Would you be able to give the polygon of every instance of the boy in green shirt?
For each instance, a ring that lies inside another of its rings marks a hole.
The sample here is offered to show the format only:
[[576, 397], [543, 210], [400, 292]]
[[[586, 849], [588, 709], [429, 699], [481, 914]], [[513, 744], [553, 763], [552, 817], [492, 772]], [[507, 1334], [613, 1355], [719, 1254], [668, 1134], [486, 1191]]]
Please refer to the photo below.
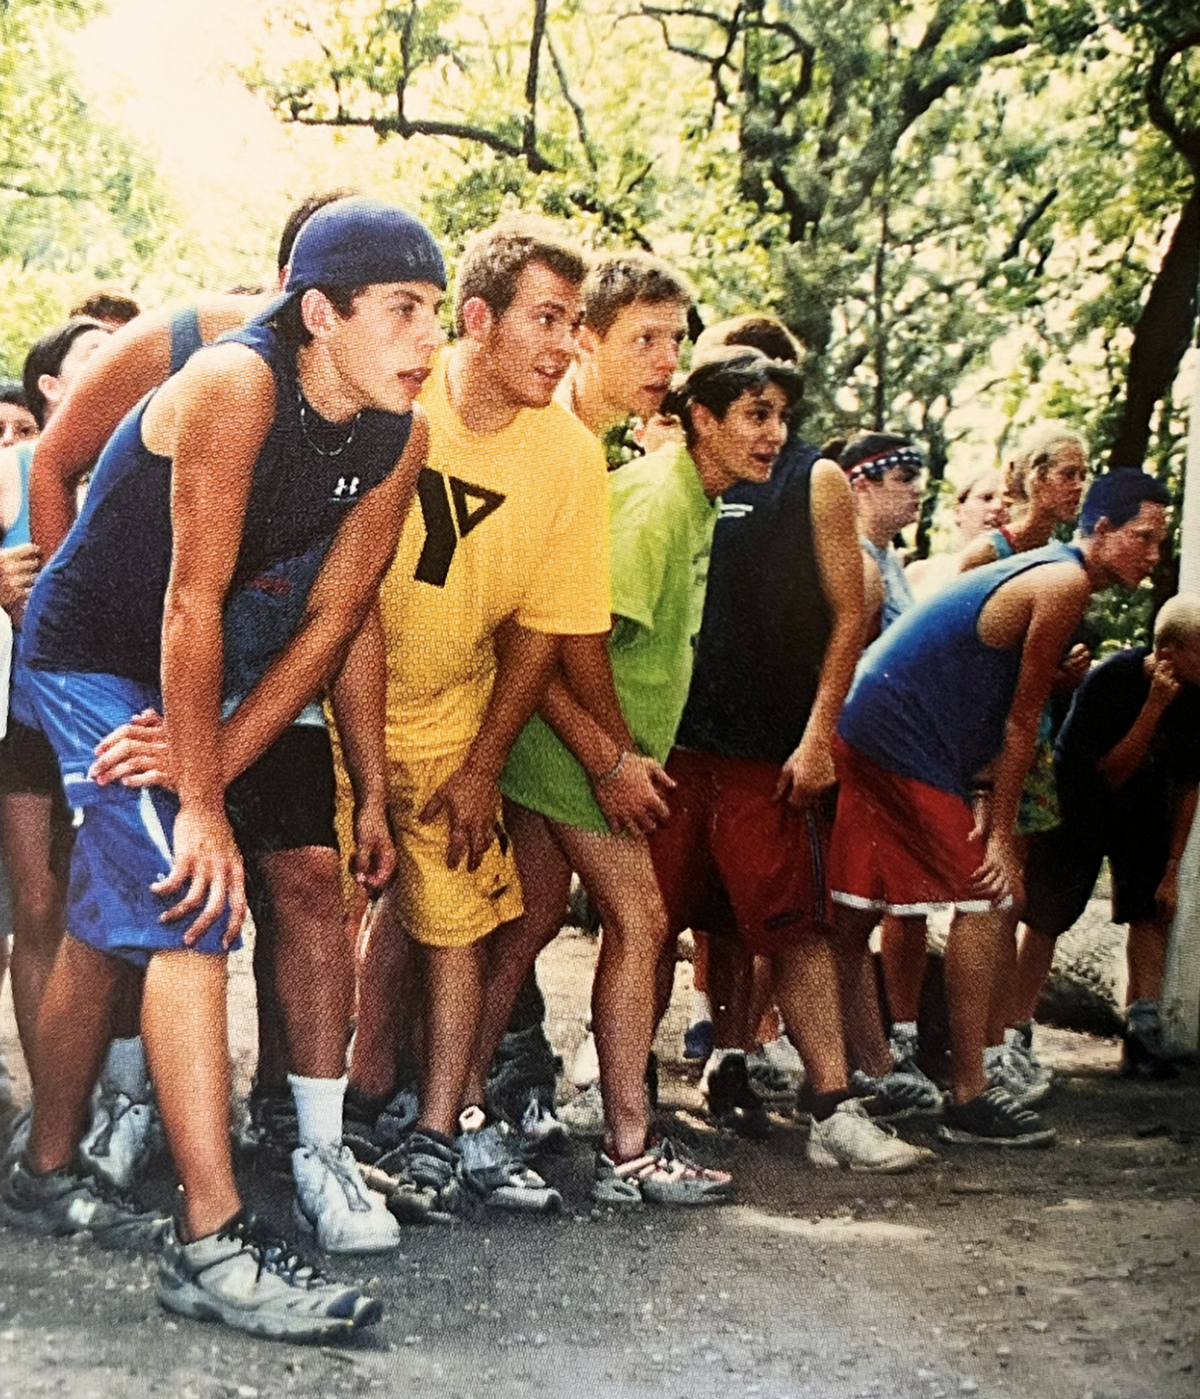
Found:
[[[485, 1067], [508, 1020], [513, 998], [537, 955], [558, 930], [574, 868], [602, 915], [604, 930], [593, 1003], [606, 1120], [605, 1149], [597, 1179], [597, 1197], [615, 1203], [646, 1198], [674, 1204], [729, 1198], [731, 1177], [680, 1159], [667, 1142], [647, 1150], [648, 1120], [643, 1079], [654, 1028], [656, 971], [667, 937], [666, 918], [643, 831], [612, 821], [606, 791], [636, 755], [581, 706], [562, 678], [552, 683], [542, 710], [514, 745], [501, 785], [506, 795], [506, 822], [519, 855], [527, 912], [493, 934], [486, 1004], [475, 1065]], [[614, 623], [608, 650], [623, 717], [641, 752], [660, 764], [671, 747], [690, 683], [693, 637], [699, 629], [712, 533], [721, 491], [738, 480], [765, 480], [786, 437], [788, 412], [800, 392], [795, 368], [743, 347], [714, 357], [695, 369], [663, 407], [681, 417], [687, 438], [610, 475], [611, 582]]]

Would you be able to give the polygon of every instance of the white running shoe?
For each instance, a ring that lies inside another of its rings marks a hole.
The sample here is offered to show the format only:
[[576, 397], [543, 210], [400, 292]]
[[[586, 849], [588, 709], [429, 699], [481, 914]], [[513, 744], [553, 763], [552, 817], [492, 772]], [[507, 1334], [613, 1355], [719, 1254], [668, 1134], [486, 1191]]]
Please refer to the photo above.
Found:
[[822, 1168], [839, 1167], [857, 1171], [884, 1173], [902, 1173], [936, 1157], [931, 1150], [906, 1143], [869, 1116], [861, 1100], [849, 1099], [839, 1104], [834, 1113], [823, 1122], [812, 1121], [807, 1149], [809, 1163]]
[[385, 1252], [399, 1246], [401, 1235], [398, 1223], [389, 1211], [384, 1197], [366, 1186], [352, 1152], [345, 1145], [321, 1143], [315, 1147], [300, 1146], [292, 1153], [292, 1167], [296, 1185], [293, 1214], [298, 1227], [315, 1236], [319, 1248], [329, 1254]]
[[598, 1082], [600, 1074], [598, 1056], [594, 1033], [589, 1029], [576, 1052], [572, 1065], [570, 1077], [573, 1085], [582, 1090]]
[[101, 1085], [93, 1099], [91, 1125], [80, 1145], [79, 1152], [89, 1167], [120, 1189], [127, 1190], [133, 1185], [141, 1169], [152, 1153], [156, 1112], [151, 1104], [133, 1101], [126, 1094]]
[[219, 1320], [230, 1327], [266, 1338], [299, 1341], [334, 1340], [381, 1319], [382, 1305], [349, 1285], [328, 1281], [291, 1250], [284, 1240], [272, 1237], [240, 1215], [216, 1233], [186, 1244], [179, 1241], [173, 1224], [168, 1225], [161, 1244], [156, 1289], [158, 1300], [169, 1311], [199, 1320]]
[[591, 1084], [567, 1103], [558, 1108], [557, 1118], [574, 1137], [602, 1137], [605, 1130], [604, 1104], [599, 1082]]

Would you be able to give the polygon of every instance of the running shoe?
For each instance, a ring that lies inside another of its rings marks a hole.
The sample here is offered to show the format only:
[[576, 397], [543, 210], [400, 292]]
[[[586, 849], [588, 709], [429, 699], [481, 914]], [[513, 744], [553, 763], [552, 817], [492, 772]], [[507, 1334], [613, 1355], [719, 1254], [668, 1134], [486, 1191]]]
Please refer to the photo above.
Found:
[[1051, 1146], [1057, 1138], [1054, 1129], [1044, 1127], [1036, 1113], [1019, 1105], [1003, 1088], [994, 1085], [963, 1105], [948, 1099], [945, 1106], [945, 1121], [939, 1126], [939, 1136], [945, 1141], [958, 1144], [987, 1146], [1002, 1149], [1040, 1148]]
[[120, 1189], [129, 1189], [154, 1153], [156, 1108], [150, 1103], [135, 1101], [126, 1094], [102, 1082], [93, 1099], [91, 1124], [79, 1147], [80, 1154], [92, 1171], [103, 1176]]
[[41, 1176], [32, 1173], [20, 1157], [11, 1164], [0, 1190], [0, 1219], [20, 1229], [41, 1235], [67, 1236], [86, 1232], [105, 1247], [139, 1248], [158, 1240], [167, 1220], [96, 1174], [78, 1157], [71, 1165]]
[[718, 1125], [750, 1140], [763, 1140], [770, 1134], [770, 1124], [764, 1104], [752, 1085], [745, 1054], [727, 1052], [716, 1064], [706, 1068], [701, 1083], [701, 1090], [711, 1115]]
[[691, 1061], [706, 1061], [711, 1056], [714, 1046], [714, 1033], [711, 1018], [691, 1022], [685, 1029], [683, 1037], [683, 1059]]
[[1053, 1071], [1035, 1056], [1032, 1045], [1032, 1025], [1028, 1022], [1020, 1026], [1005, 1028], [1004, 1044], [1012, 1056], [1015, 1067], [1030, 1085], [1044, 1085], [1047, 1094], [1053, 1086]]
[[634, 1206], [646, 1202], [670, 1206], [688, 1207], [728, 1203], [735, 1198], [734, 1183], [730, 1173], [705, 1167], [684, 1155], [668, 1139], [648, 1146], [643, 1154], [627, 1162], [616, 1164], [602, 1152], [597, 1156], [591, 1197], [598, 1203], [615, 1207]]
[[526, 1165], [514, 1143], [507, 1123], [500, 1122], [488, 1125], [479, 1108], [469, 1108], [460, 1117], [458, 1178], [474, 1201], [489, 1208], [553, 1215], [562, 1211], [562, 1195], [547, 1184], [539, 1174]]
[[801, 1075], [784, 1067], [771, 1056], [763, 1046], [745, 1055], [748, 1076], [753, 1090], [765, 1104], [785, 1104], [794, 1099], [800, 1085]]
[[1123, 1037], [1121, 1071], [1128, 1076], [1160, 1081], [1176, 1078], [1179, 1071], [1166, 1048], [1162, 1036], [1161, 1024], [1156, 1011], [1153, 1015], [1129, 1016]]
[[14, 1106], [14, 1086], [10, 1071], [2, 1053], [0, 1053], [0, 1118]]
[[990, 1083], [1003, 1089], [1022, 1107], [1029, 1108], [1037, 1105], [1047, 1097], [1050, 1091], [1050, 1084], [1046, 1082], [1034, 1082], [1025, 1074], [1022, 1059], [1006, 1045], [987, 1047], [984, 1051], [984, 1069]]
[[252, 1086], [247, 1101], [247, 1121], [238, 1138], [238, 1148], [255, 1157], [256, 1162], [279, 1174], [290, 1174], [291, 1153], [298, 1147], [298, 1125], [293, 1095], [289, 1087], [261, 1087], [256, 1081]]
[[806, 1154], [809, 1162], [818, 1168], [841, 1168], [864, 1172], [903, 1173], [935, 1158], [933, 1151], [901, 1141], [890, 1128], [882, 1126], [869, 1115], [861, 1099], [851, 1098], [841, 1103], [826, 1120], [811, 1122]]
[[6, 1174], [8, 1170], [24, 1153], [28, 1144], [32, 1125], [32, 1100], [13, 1117], [9, 1125], [9, 1132], [0, 1166], [0, 1171]]
[[364, 1178], [370, 1187], [385, 1195], [390, 1210], [402, 1222], [427, 1222], [444, 1219], [457, 1212], [462, 1202], [458, 1177], [459, 1151], [454, 1140], [430, 1129], [417, 1128], [410, 1132], [398, 1147], [380, 1157], [373, 1167], [364, 1168]]
[[397, 1247], [400, 1241], [400, 1231], [383, 1195], [368, 1189], [360, 1173], [356, 1159], [348, 1146], [322, 1143], [314, 1147], [301, 1146], [293, 1153], [292, 1165], [296, 1186], [293, 1208], [293, 1219], [302, 1230], [314, 1236], [322, 1251], [329, 1254], [386, 1252]]
[[398, 1088], [376, 1119], [373, 1132], [373, 1140], [380, 1153], [394, 1150], [415, 1125], [419, 1114], [419, 1093], [416, 1085], [405, 1085]]
[[379, 1116], [386, 1103], [386, 1098], [372, 1098], [349, 1085], [344, 1096], [342, 1123], [342, 1142], [351, 1152], [357, 1161], [366, 1164], [373, 1163], [381, 1153], [381, 1149], [375, 1140], [374, 1132]]
[[190, 1243], [180, 1243], [174, 1223], [168, 1224], [160, 1249], [156, 1293], [164, 1309], [193, 1319], [219, 1321], [232, 1328], [265, 1338], [293, 1341], [323, 1341], [344, 1337], [381, 1319], [383, 1306], [353, 1286], [329, 1281], [281, 1240], [240, 1214], [215, 1233]]
[[935, 1084], [911, 1062], [906, 1061], [905, 1065], [877, 1078], [871, 1077], [856, 1069], [850, 1076], [850, 1088], [856, 1097], [872, 1099], [872, 1115], [883, 1120], [898, 1120], [921, 1115], [938, 1116], [942, 1109], [942, 1094]]
[[604, 1105], [599, 1082], [594, 1082], [557, 1110], [557, 1117], [572, 1136], [590, 1138], [602, 1136], [605, 1129]]

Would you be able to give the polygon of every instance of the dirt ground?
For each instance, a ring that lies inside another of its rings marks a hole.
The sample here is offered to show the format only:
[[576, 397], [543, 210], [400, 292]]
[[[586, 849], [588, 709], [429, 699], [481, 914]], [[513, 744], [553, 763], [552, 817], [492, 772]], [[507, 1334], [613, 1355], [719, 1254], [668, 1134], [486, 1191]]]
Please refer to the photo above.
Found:
[[[804, 1161], [804, 1129], [782, 1117], [766, 1143], [720, 1138], [703, 1120], [694, 1069], [678, 1061], [688, 965], [681, 963], [673, 1012], [657, 1046], [664, 1063], [659, 1129], [738, 1174], [738, 1205], [698, 1212], [596, 1212], [587, 1198], [590, 1157], [583, 1145], [547, 1162], [543, 1173], [564, 1192], [568, 1209], [556, 1220], [491, 1214], [482, 1222], [408, 1230], [396, 1256], [333, 1264], [333, 1274], [367, 1280], [386, 1304], [384, 1322], [343, 1349], [261, 1343], [204, 1325], [166, 1319], [152, 1296], [152, 1260], [104, 1253], [84, 1242], [44, 1243], [0, 1228], [0, 1398], [44, 1394], [205, 1399], [410, 1393], [457, 1399], [603, 1395], [687, 1399], [720, 1396], [915, 1399], [964, 1394], [1055, 1399], [1196, 1399], [1200, 1383], [1200, 1071], [1190, 1069], [1174, 1084], [1132, 1086], [1118, 1077], [1116, 1042], [1045, 1030], [1037, 1049], [1060, 1075], [1046, 1115], [1060, 1133], [1055, 1150], [1005, 1156], [937, 1144], [937, 1164], [914, 1176], [882, 1178], [812, 1170]], [[569, 1056], [581, 1036], [594, 950], [591, 939], [568, 932], [543, 956], [542, 971], [556, 1047]], [[253, 1064], [253, 994], [247, 953], [232, 962], [231, 1027], [242, 1088]], [[254, 1208], [285, 1221], [287, 1189], [250, 1173], [243, 1184]], [[6, 992], [0, 1034], [9, 1065], [20, 1063]], [[162, 1174], [150, 1186], [165, 1202], [170, 1184]]]

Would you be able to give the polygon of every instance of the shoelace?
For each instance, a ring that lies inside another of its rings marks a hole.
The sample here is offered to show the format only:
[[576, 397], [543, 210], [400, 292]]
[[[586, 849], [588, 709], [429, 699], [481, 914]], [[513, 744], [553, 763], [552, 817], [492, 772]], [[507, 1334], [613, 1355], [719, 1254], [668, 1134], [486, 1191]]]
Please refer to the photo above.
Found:
[[371, 1204], [366, 1194], [366, 1189], [356, 1164], [352, 1164], [340, 1147], [322, 1143], [315, 1150], [316, 1157], [331, 1174], [341, 1188], [348, 1207], [353, 1212], [370, 1212]]
[[256, 1219], [239, 1214], [218, 1231], [217, 1239], [226, 1239], [239, 1244], [253, 1255], [257, 1266], [256, 1281], [266, 1272], [282, 1277], [292, 1285], [309, 1288], [324, 1280], [316, 1266], [281, 1237], [274, 1235]]

